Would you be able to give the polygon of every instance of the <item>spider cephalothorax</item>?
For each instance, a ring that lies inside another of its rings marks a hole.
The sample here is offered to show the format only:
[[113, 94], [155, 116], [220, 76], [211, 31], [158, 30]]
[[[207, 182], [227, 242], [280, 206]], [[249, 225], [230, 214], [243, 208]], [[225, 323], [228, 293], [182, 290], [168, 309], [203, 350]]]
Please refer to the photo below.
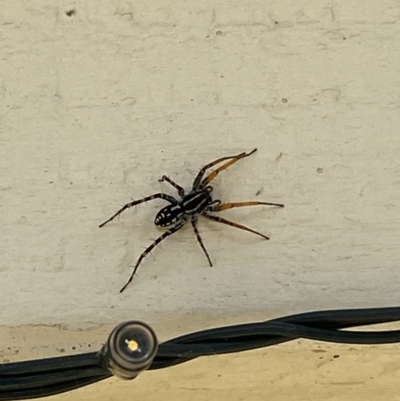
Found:
[[[213, 201], [210, 195], [212, 188], [210, 185], [205, 188], [200, 190], [192, 190], [186, 195], [182, 192], [182, 199], [174, 204], [168, 205], [161, 209], [157, 214], [154, 221], [155, 225], [159, 227], [166, 227], [176, 223], [180, 219], [203, 212], [209, 205], [213, 204]], [[165, 176], [160, 180], [164, 181], [166, 177]]]
[[[229, 156], [220, 158], [204, 166], [197, 175], [193, 183], [192, 189], [186, 195], [183, 188], [177, 184], [168, 177], [164, 175], [159, 181], [161, 182], [165, 181], [172, 185], [177, 190], [180, 197], [179, 200], [169, 195], [163, 193], [159, 193], [128, 203], [124, 206], [110, 218], [98, 227], [102, 227], [111, 221], [125, 210], [136, 205], [155, 199], [162, 199], [170, 203], [170, 204], [162, 208], [157, 214], [154, 221], [155, 225], [159, 227], [171, 227], [142, 252], [136, 263], [132, 273], [129, 279], [120, 292], [124, 291], [132, 280], [140, 264], [146, 255], [160, 242], [180, 229], [190, 220], [196, 236], [200, 245], [206, 256], [211, 267], [212, 265], [211, 260], [199, 234], [197, 227], [197, 221], [199, 215], [214, 221], [225, 224], [247, 231], [251, 232], [268, 240], [267, 236], [244, 226], [208, 213], [211, 212], [218, 212], [237, 207], [260, 205], [268, 205], [282, 207], [285, 205], [273, 203], [253, 201], [230, 203], [223, 203], [219, 200], [212, 200], [211, 193], [213, 189], [209, 184], [221, 171], [226, 169], [237, 161], [254, 153], [258, 149], [255, 149], [249, 153], [243, 152], [235, 156]], [[212, 172], [204, 178], [206, 170], [226, 160], [230, 160]]]

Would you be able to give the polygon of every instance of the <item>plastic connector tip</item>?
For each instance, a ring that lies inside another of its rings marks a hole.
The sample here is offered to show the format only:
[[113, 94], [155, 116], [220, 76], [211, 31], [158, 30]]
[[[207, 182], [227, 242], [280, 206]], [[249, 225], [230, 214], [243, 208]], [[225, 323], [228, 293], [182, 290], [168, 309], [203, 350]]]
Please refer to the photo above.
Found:
[[101, 359], [102, 365], [106, 367], [112, 374], [122, 379], [128, 380], [132, 380], [140, 373], [149, 367], [157, 353], [158, 347], [158, 343], [157, 338], [153, 330], [146, 324], [136, 321], [130, 321], [119, 324], [113, 331], [108, 339], [107, 343], [103, 347], [99, 353]]

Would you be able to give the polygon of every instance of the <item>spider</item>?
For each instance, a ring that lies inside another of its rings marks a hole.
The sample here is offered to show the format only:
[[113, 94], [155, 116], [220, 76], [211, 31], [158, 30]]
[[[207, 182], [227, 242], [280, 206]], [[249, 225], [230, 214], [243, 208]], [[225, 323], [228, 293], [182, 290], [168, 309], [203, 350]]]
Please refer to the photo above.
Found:
[[[197, 225], [199, 215], [211, 220], [247, 231], [260, 236], [269, 241], [268, 236], [242, 225], [208, 213], [211, 212], [218, 212], [232, 208], [259, 205], [267, 205], [281, 207], [285, 205], [275, 203], [254, 201], [227, 203], [222, 203], [221, 200], [212, 199], [211, 194], [213, 189], [209, 184], [219, 173], [235, 163], [239, 160], [251, 155], [258, 149], [255, 149], [248, 153], [243, 152], [235, 156], [222, 157], [204, 166], [197, 175], [189, 192], [185, 193], [184, 188], [177, 184], [164, 174], [159, 182], [167, 182], [176, 189], [181, 199], [177, 200], [172, 196], [162, 193], [158, 193], [126, 204], [112, 216], [98, 227], [101, 228], [114, 219], [127, 209], [140, 204], [146, 202], [156, 199], [162, 199], [170, 203], [158, 212], [153, 223], [158, 227], [171, 227], [166, 231], [141, 253], [126, 284], [121, 288], [120, 293], [124, 291], [131, 282], [139, 266], [143, 260], [159, 243], [179, 230], [190, 220], [192, 226], [200, 246], [208, 260], [209, 265], [212, 266], [212, 262], [200, 236]], [[213, 171], [204, 178], [206, 171], [216, 165], [226, 160], [230, 160]]]

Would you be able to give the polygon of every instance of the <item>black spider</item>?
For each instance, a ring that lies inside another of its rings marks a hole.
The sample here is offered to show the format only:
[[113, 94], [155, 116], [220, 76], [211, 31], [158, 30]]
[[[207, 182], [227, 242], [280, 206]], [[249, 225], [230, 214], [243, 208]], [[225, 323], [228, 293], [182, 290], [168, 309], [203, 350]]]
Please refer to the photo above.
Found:
[[[243, 152], [235, 156], [229, 156], [220, 158], [206, 165], [200, 170], [193, 183], [192, 189], [186, 195], [183, 188], [177, 184], [168, 177], [164, 175], [159, 181], [161, 182], [165, 181], [176, 188], [181, 199], [178, 200], [171, 196], [163, 193], [159, 193], [128, 203], [124, 206], [106, 221], [98, 227], [102, 227], [111, 221], [125, 210], [141, 203], [160, 198], [165, 200], [171, 204], [162, 208], [157, 214], [154, 221], [155, 225], [159, 227], [166, 227], [174, 225], [158, 238], [148, 247], [142, 252], [135, 265], [132, 273], [127, 282], [119, 292], [123, 292], [132, 280], [140, 264], [147, 254], [164, 239], [176, 232], [190, 220], [198, 241], [208, 260], [211, 267], [212, 263], [197, 228], [198, 214], [211, 220], [251, 232], [268, 240], [269, 237], [261, 233], [239, 224], [208, 213], [209, 212], [218, 212], [232, 208], [257, 205], [269, 205], [273, 206], [284, 207], [284, 205], [274, 203], [253, 201], [230, 203], [223, 203], [219, 200], [212, 200], [211, 193], [213, 188], [208, 184], [221, 172], [239, 160], [249, 156], [258, 150], [255, 149], [249, 153]], [[205, 172], [210, 168], [221, 162], [231, 159], [204, 178]]]

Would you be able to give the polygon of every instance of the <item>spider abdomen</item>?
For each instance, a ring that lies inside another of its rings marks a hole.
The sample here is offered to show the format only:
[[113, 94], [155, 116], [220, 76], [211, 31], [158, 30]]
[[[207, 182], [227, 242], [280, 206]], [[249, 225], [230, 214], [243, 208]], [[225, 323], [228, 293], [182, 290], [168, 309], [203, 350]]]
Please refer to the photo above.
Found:
[[182, 209], [181, 205], [177, 204], [172, 204], [174, 205], [169, 205], [161, 209], [157, 214], [154, 221], [155, 225], [159, 227], [166, 227], [176, 223], [177, 221], [181, 219], [184, 213], [183, 209]]

